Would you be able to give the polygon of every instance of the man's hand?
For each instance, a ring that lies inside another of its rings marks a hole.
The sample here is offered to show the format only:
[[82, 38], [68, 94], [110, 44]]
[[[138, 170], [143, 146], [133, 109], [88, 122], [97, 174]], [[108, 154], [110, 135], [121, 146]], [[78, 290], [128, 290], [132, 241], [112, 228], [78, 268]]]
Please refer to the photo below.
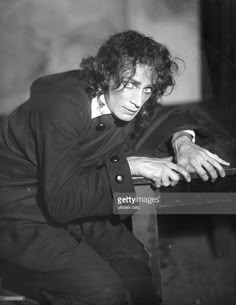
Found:
[[177, 184], [180, 178], [180, 174], [189, 182], [191, 181], [190, 174], [182, 167], [170, 161], [174, 158], [165, 158], [161, 159], [157, 158], [139, 157], [128, 157], [127, 160], [129, 164], [132, 176], [141, 176], [146, 178], [152, 180], [157, 188], [161, 186], [167, 186], [171, 185], [173, 186]]
[[222, 165], [230, 166], [230, 163], [222, 159], [218, 156], [203, 148], [191, 142], [191, 138], [185, 134], [182, 136], [178, 136], [176, 139], [172, 140], [172, 145], [175, 153], [175, 157], [177, 164], [183, 167], [190, 173], [196, 172], [202, 179], [203, 181], [207, 181], [210, 178], [213, 183], [216, 180], [218, 176], [225, 177], [225, 171]]

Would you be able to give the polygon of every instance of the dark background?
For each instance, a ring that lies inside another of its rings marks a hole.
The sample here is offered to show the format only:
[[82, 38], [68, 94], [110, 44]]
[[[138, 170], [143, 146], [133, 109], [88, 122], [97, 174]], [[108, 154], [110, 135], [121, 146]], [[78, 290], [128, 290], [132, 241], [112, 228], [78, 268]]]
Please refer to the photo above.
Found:
[[[217, 305], [231, 305], [236, 304], [236, 220], [235, 215], [198, 215], [158, 215], [161, 251], [161, 268], [163, 283], [163, 295], [167, 305], [191, 305], [196, 304]], [[231, 138], [236, 136], [235, 122], [236, 118], [236, 95], [235, 91], [236, 83], [236, 0], [201, 0], [201, 44], [207, 60], [202, 62], [202, 71], [205, 71], [206, 61], [211, 81], [212, 89], [210, 96], [206, 87], [206, 75], [202, 74], [202, 87], [204, 106], [194, 105], [192, 113], [199, 113], [203, 123], [207, 121], [214, 125], [216, 135], [220, 130], [224, 130]], [[226, 196], [228, 191], [236, 191], [235, 179], [230, 183], [227, 191], [227, 183], [224, 185]]]
[[[211, 99], [206, 99], [207, 108], [216, 120], [228, 131], [230, 135], [235, 136], [236, 134], [235, 122], [236, 118], [236, 95], [235, 91], [236, 81], [236, 0], [201, 0], [201, 22], [202, 46], [206, 54], [213, 90], [212, 89], [213, 95]], [[204, 93], [205, 83], [203, 74], [202, 81], [202, 89]]]

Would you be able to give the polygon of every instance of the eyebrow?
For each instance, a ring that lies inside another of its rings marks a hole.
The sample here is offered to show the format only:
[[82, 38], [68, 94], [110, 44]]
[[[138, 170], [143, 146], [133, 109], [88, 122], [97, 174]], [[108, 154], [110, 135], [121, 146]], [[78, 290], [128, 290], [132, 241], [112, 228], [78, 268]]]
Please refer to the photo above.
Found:
[[[138, 81], [132, 78], [131, 78], [126, 81], [130, 81], [136, 85], [141, 85], [141, 82]], [[147, 87], [151, 87], [152, 89], [153, 86], [150, 82], [146, 87], [145, 85], [145, 89]]]

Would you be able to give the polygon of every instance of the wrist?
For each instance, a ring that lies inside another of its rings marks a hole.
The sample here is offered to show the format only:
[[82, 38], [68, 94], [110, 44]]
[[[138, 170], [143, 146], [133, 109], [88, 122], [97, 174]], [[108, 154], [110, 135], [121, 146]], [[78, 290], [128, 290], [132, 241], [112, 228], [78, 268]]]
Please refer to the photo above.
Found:
[[129, 156], [131, 157], [127, 157], [127, 160], [130, 170], [132, 176], [140, 176], [139, 167], [140, 169], [140, 159], [144, 158], [143, 157]]
[[179, 132], [175, 134], [174, 133], [171, 143], [172, 143], [172, 147], [174, 151], [174, 152], [178, 152], [183, 145], [190, 144], [192, 143], [192, 137], [189, 133], [183, 132]]

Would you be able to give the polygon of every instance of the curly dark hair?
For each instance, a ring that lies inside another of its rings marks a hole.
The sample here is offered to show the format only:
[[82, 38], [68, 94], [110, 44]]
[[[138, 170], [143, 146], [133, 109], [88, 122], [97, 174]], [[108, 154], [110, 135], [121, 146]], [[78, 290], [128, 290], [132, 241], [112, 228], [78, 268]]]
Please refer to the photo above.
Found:
[[117, 88], [124, 82], [124, 77], [127, 82], [127, 76], [125, 77], [125, 72], [130, 71], [130, 78], [132, 78], [135, 73], [137, 65], [140, 64], [148, 66], [151, 72], [151, 79], [153, 90], [151, 97], [149, 99], [144, 105], [136, 118], [137, 125], [145, 127], [150, 122], [159, 98], [164, 95], [167, 89], [170, 89], [169, 93], [172, 91], [175, 84], [174, 75], [178, 70], [178, 64], [173, 60], [169, 51], [164, 45], [157, 42], [151, 38], [133, 30], [128, 30], [128, 31], [117, 33], [111, 36], [102, 44], [97, 53], [96, 56], [91, 56], [83, 59], [80, 64], [81, 72], [81, 78], [87, 81], [90, 85], [88, 89], [88, 93], [92, 97], [106, 93], [109, 88], [110, 80], [113, 80], [114, 84], [113, 90]]

